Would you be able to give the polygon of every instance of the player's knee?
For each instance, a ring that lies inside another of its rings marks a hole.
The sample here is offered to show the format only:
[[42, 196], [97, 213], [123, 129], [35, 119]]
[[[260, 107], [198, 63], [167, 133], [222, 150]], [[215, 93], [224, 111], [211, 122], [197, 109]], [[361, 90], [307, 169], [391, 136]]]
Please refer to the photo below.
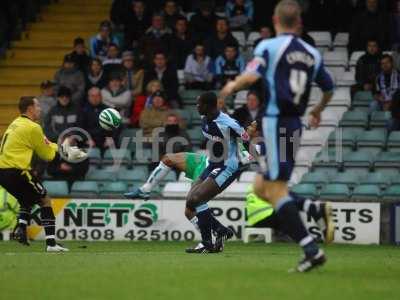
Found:
[[190, 193], [187, 198], [186, 205], [186, 207], [193, 211], [194, 211], [199, 204], [201, 200], [200, 199], [199, 195], [196, 193]]
[[47, 197], [42, 198], [40, 204], [41, 207], [51, 207], [51, 202], [50, 198], [46, 196]]
[[173, 162], [168, 154], [165, 154], [162, 158], [161, 160], [165, 165], [169, 167], [173, 167]]

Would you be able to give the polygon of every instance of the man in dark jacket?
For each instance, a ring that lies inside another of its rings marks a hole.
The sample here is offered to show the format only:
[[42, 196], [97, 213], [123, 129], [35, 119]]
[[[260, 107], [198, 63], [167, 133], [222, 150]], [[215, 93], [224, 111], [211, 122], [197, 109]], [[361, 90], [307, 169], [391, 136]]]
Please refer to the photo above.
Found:
[[83, 39], [79, 37], [74, 40], [74, 50], [70, 54], [72, 58], [75, 62], [76, 67], [84, 74], [86, 74], [87, 73], [91, 58], [90, 57], [87, 53], [84, 39]]
[[224, 54], [224, 51], [227, 45], [234, 45], [238, 49], [239, 45], [237, 40], [234, 38], [229, 29], [229, 25], [227, 19], [223, 18], [219, 18], [216, 23], [216, 33], [206, 41], [206, 45], [207, 53], [214, 59], [219, 56]]
[[147, 8], [143, 0], [136, 0], [132, 2], [130, 8], [126, 14], [126, 18], [123, 23], [124, 23], [124, 28], [125, 44], [128, 49], [131, 49], [137, 47], [138, 42], [145, 32], [151, 25], [151, 16], [147, 9]]
[[145, 89], [148, 83], [153, 80], [160, 80], [167, 96], [167, 100], [168, 104], [171, 108], [177, 108], [181, 106], [181, 100], [178, 93], [179, 83], [177, 75], [177, 70], [173, 67], [168, 64], [166, 56], [163, 52], [159, 52], [154, 55], [153, 64], [152, 68], [145, 72], [143, 89]]
[[171, 53], [171, 59], [177, 69], [184, 69], [185, 65], [186, 59], [191, 53], [194, 47], [194, 42], [190, 35], [188, 31], [188, 26], [187, 21], [185, 17], [181, 17], [177, 19], [175, 26], [175, 32], [171, 40], [171, 49], [174, 49]]
[[204, 1], [200, 3], [200, 7], [196, 14], [191, 17], [190, 23], [190, 27], [193, 33], [194, 37], [197, 41], [204, 41], [211, 36], [214, 32], [217, 17], [213, 11], [212, 5], [208, 1]]
[[380, 11], [378, 7], [378, 0], [366, 0], [366, 9], [355, 16], [352, 23], [350, 31], [349, 44], [349, 51], [350, 53], [357, 50], [363, 50], [368, 39], [376, 39], [380, 45], [381, 49], [386, 50], [389, 48], [390, 36], [390, 19], [388, 15], [384, 12]]
[[246, 104], [239, 108], [234, 111], [232, 118], [236, 119], [243, 128], [247, 128], [253, 121], [257, 121], [257, 130], [259, 133], [261, 129], [262, 119], [264, 115], [264, 110], [261, 105], [259, 95], [254, 91], [249, 91], [246, 98]]
[[183, 16], [179, 13], [176, 1], [172, 0], [166, 0], [165, 3], [164, 8], [162, 13], [163, 13], [164, 18], [166, 26], [167, 26], [172, 29], [174, 28], [177, 20], [182, 18]]
[[380, 61], [382, 57], [378, 44], [376, 40], [371, 39], [367, 41], [367, 46], [366, 53], [362, 56], [361, 56], [357, 62], [355, 78], [357, 83], [357, 90], [371, 91], [373, 88], [373, 84], [377, 76], [380, 72]]
[[79, 122], [78, 117], [79, 115], [77, 107], [71, 100], [71, 91], [68, 87], [61, 86], [58, 91], [57, 96], [57, 104], [51, 108], [46, 117], [45, 120], [44, 130], [48, 139], [53, 142], [57, 142], [58, 138], [61, 133], [67, 129], [71, 127], [79, 127]]

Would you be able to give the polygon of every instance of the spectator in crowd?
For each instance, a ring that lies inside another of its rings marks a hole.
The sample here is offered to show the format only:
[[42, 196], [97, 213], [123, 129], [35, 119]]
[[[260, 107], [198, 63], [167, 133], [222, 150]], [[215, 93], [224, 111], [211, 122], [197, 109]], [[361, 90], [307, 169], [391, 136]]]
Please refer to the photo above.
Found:
[[68, 182], [69, 189], [75, 181], [84, 180], [87, 172], [89, 168], [89, 159], [86, 159], [80, 162], [75, 163], [71, 163], [65, 160], [61, 156], [56, 156], [54, 160], [49, 163], [47, 169], [47, 173], [55, 180], [64, 180]]
[[254, 48], [256, 48], [259, 43], [264, 40], [269, 39], [273, 36], [273, 33], [270, 27], [268, 26], [262, 26], [259, 31], [260, 35], [260, 38], [256, 39], [254, 43]]
[[194, 47], [194, 42], [190, 35], [188, 31], [188, 26], [187, 21], [185, 17], [179, 17], [176, 21], [174, 34], [171, 40], [171, 49], [173, 49], [170, 56], [172, 61], [176, 66], [176, 68], [180, 70], [184, 68], [187, 56], [191, 53]]
[[89, 134], [91, 138], [88, 142], [90, 147], [95, 147], [99, 148], [102, 152], [112, 144], [112, 137], [107, 136], [109, 135], [99, 124], [98, 118], [102, 110], [109, 108], [102, 101], [102, 97], [101, 90], [96, 87], [92, 87], [88, 92], [88, 101], [84, 106], [82, 110], [81, 125], [82, 129], [86, 130]]
[[378, 0], [366, 0], [366, 9], [355, 16], [351, 25], [349, 41], [349, 51], [350, 53], [356, 50], [362, 50], [369, 39], [376, 39], [383, 50], [387, 50], [389, 48], [390, 34], [390, 19], [385, 12], [379, 10], [378, 4]]
[[395, 45], [393, 51], [392, 55], [395, 68], [398, 70], [400, 70], [400, 43], [399, 45]]
[[398, 48], [400, 44], [400, 2], [399, 0], [395, 0], [394, 2], [393, 0], [393, 7], [392, 12], [393, 10], [391, 23], [392, 35], [392, 43], [395, 48]]
[[257, 121], [257, 127], [260, 132], [260, 128], [261, 130], [262, 119], [264, 115], [264, 110], [261, 104], [260, 99], [258, 95], [255, 91], [249, 91], [246, 97], [246, 104], [239, 108], [234, 111], [232, 117], [237, 120], [242, 127], [247, 128], [253, 121]]
[[231, 29], [236, 30], [242, 30], [246, 32], [249, 32], [251, 28], [251, 24], [253, 20], [254, 14], [254, 8], [252, 0], [227, 0], [225, 7], [225, 12], [230, 24]]
[[376, 40], [370, 39], [367, 43], [366, 53], [358, 59], [356, 66], [356, 74], [355, 72], [356, 85], [353, 89], [353, 91], [372, 91], [374, 87], [375, 80], [380, 72], [381, 68], [380, 64], [382, 55], [379, 48], [378, 44]]
[[120, 74], [112, 74], [109, 82], [107, 86], [101, 90], [102, 97], [104, 104], [119, 111], [123, 119], [123, 123], [128, 123], [127, 119], [129, 116], [129, 110], [132, 104], [132, 98], [131, 91], [127, 89], [123, 86], [122, 81]]
[[199, 89], [208, 90], [212, 88], [213, 75], [211, 69], [212, 71], [212, 61], [210, 57], [206, 55], [204, 44], [198, 43], [195, 48], [192, 54], [187, 57], [184, 72], [186, 88], [191, 89]]
[[90, 61], [90, 57], [87, 53], [86, 49], [85, 42], [82, 38], [79, 37], [74, 40], [74, 50], [70, 54], [75, 62], [75, 64], [80, 71], [84, 74], [86, 74], [89, 66]]
[[57, 140], [61, 133], [67, 129], [71, 127], [79, 127], [79, 122], [78, 118], [79, 114], [77, 105], [71, 101], [72, 93], [68, 87], [62, 86], [58, 89], [57, 96], [57, 102], [49, 111], [45, 119], [44, 130], [48, 139], [53, 142], [57, 142]]
[[168, 105], [172, 108], [179, 108], [181, 105], [181, 100], [178, 93], [179, 83], [177, 75], [177, 70], [173, 66], [169, 65], [166, 56], [163, 52], [157, 52], [154, 56], [153, 63], [153, 67], [146, 72], [145, 71], [144, 84], [145, 86], [151, 81], [155, 79], [161, 81], [166, 93], [168, 101]]
[[97, 58], [95, 58], [90, 61], [88, 73], [86, 76], [86, 89], [88, 90], [93, 87], [97, 87], [100, 89], [104, 88], [107, 84], [107, 78], [105, 73], [103, 69], [102, 61]]
[[134, 55], [131, 51], [125, 51], [122, 56], [122, 62], [124, 73], [124, 78], [123, 83], [126, 88], [132, 92], [132, 98], [142, 94], [143, 90], [144, 70], [137, 65]]
[[190, 23], [190, 27], [192, 32], [195, 39], [199, 41], [204, 41], [214, 33], [215, 26], [217, 18], [214, 12], [211, 4], [207, 1], [201, 1], [199, 10], [191, 17]]
[[192, 148], [189, 137], [185, 130], [181, 127], [180, 123], [180, 119], [178, 115], [174, 113], [171, 113], [167, 116], [164, 127], [165, 131], [160, 134], [161, 140], [162, 141], [159, 145], [159, 153], [160, 157], [168, 153], [191, 152]]
[[134, 105], [132, 110], [131, 119], [131, 125], [135, 127], [139, 127], [139, 121], [140, 115], [144, 108], [150, 108], [152, 104], [152, 98], [155, 93], [159, 91], [163, 91], [162, 83], [158, 80], [151, 80], [146, 86], [146, 95], [139, 95], [135, 98]]
[[206, 45], [207, 53], [214, 59], [223, 54], [225, 49], [227, 45], [235, 45], [237, 49], [239, 46], [238, 42], [232, 35], [230, 31], [227, 19], [223, 18], [219, 18], [216, 23], [216, 33], [208, 39], [207, 38]]
[[108, 49], [108, 48], [111, 42], [118, 45], [118, 41], [116, 37], [113, 37], [111, 33], [112, 31], [111, 23], [108, 21], [103, 21], [100, 25], [99, 33], [96, 35], [90, 38], [90, 54], [92, 58], [96, 58], [97, 57], [101, 59], [102, 60], [106, 58]]
[[126, 20], [125, 18], [124, 23], [124, 28], [125, 44], [128, 49], [132, 49], [138, 47], [138, 42], [145, 32], [151, 25], [151, 16], [148, 10], [144, 1], [142, 0], [135, 0], [131, 3], [129, 11], [128, 9]]
[[103, 68], [107, 78], [110, 78], [111, 74], [113, 74], [117, 73], [121, 74], [123, 69], [122, 64], [122, 60], [120, 57], [119, 49], [117, 45], [113, 43], [110, 43], [107, 52], [107, 56], [103, 61]]
[[54, 80], [56, 85], [56, 89], [57, 91], [61, 85], [67, 87], [71, 90], [72, 96], [72, 101], [77, 104], [81, 102], [85, 94], [85, 80], [84, 76], [81, 71], [78, 70], [75, 64], [73, 57], [69, 54], [64, 57], [63, 65], [55, 74]]
[[164, 5], [163, 14], [166, 26], [172, 29], [175, 28], [176, 22], [179, 19], [184, 18], [184, 16], [180, 14], [177, 5], [176, 1], [172, 0], [167, 0]]
[[164, 17], [160, 14], [154, 14], [152, 18], [152, 23], [151, 27], [146, 30], [145, 34], [140, 41], [140, 46], [139, 52], [143, 55], [144, 59], [147, 63], [150, 63], [155, 52], [161, 51], [169, 55], [170, 46], [172, 35], [172, 30], [165, 26]]
[[397, 70], [394, 69], [392, 56], [388, 55], [383, 55], [381, 61], [381, 72], [378, 76], [376, 80], [376, 84], [375, 101], [372, 102], [370, 106], [370, 111], [389, 111], [393, 97], [393, 96], [400, 87], [400, 76]]
[[151, 137], [152, 133], [155, 128], [163, 127], [168, 115], [172, 112], [168, 108], [166, 104], [166, 94], [158, 90], [152, 97], [152, 104], [150, 108], [145, 108], [142, 112], [140, 116], [140, 128], [142, 128], [144, 137], [148, 138], [148, 142], [152, 141]]
[[216, 82], [217, 88], [221, 88], [223, 86], [229, 81], [235, 79], [237, 75], [244, 71], [245, 63], [243, 57], [239, 54], [235, 45], [227, 45], [225, 48], [224, 54], [218, 57], [215, 62], [215, 72]]
[[388, 125], [387, 127], [389, 131], [399, 131], [400, 129], [400, 89], [398, 89], [394, 94], [393, 96], [391, 108], [391, 120], [389, 120]]
[[41, 115], [42, 123], [44, 123], [44, 121], [48, 113], [53, 106], [57, 103], [57, 99], [55, 97], [54, 86], [54, 82], [50, 81], [51, 80], [47, 80], [43, 82], [42, 82], [40, 86], [41, 90], [41, 94], [37, 98], [39, 102], [41, 110]]

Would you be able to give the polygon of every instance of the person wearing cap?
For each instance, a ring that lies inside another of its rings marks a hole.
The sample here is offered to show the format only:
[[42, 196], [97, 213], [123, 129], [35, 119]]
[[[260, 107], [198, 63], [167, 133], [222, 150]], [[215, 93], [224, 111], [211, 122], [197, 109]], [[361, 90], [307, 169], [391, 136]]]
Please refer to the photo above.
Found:
[[112, 36], [111, 31], [112, 33], [111, 23], [108, 21], [102, 21], [100, 24], [99, 33], [96, 35], [91, 37], [89, 42], [90, 52], [91, 57], [94, 58], [98, 57], [102, 59], [106, 58], [109, 45], [111, 43], [118, 45], [118, 40], [117, 38]]
[[44, 126], [44, 130], [48, 139], [53, 142], [57, 142], [59, 135], [65, 130], [71, 127], [79, 126], [79, 122], [78, 117], [79, 117], [77, 105], [71, 100], [72, 94], [71, 90], [67, 86], [62, 86], [58, 89], [57, 96], [57, 102], [49, 111], [45, 119]]
[[85, 92], [85, 81], [84, 76], [81, 71], [77, 69], [74, 58], [68, 53], [64, 58], [63, 64], [61, 68], [55, 73], [54, 79], [56, 86], [57, 93], [59, 89], [62, 86], [68, 87], [71, 92], [71, 99], [75, 104], [79, 104], [83, 99]]
[[153, 130], [160, 127], [164, 127], [165, 121], [167, 120], [167, 116], [171, 113], [166, 104], [166, 95], [163, 91], [158, 91], [153, 94], [151, 107], [148, 107], [143, 110], [140, 116], [140, 128], [142, 128], [144, 137], [149, 138], [148, 142], [152, 142], [150, 138], [152, 135]]
[[40, 96], [37, 97], [41, 110], [41, 123], [43, 123], [46, 116], [52, 107], [57, 103], [57, 99], [55, 98], [54, 85], [55, 85], [53, 81], [47, 80], [42, 82], [40, 86], [41, 92]]
[[107, 86], [101, 90], [103, 101], [104, 104], [119, 111], [123, 119], [123, 123], [128, 123], [129, 111], [132, 104], [132, 96], [130, 91], [123, 86], [122, 81], [120, 74], [112, 74], [109, 82]]
[[137, 97], [143, 93], [144, 70], [137, 65], [134, 55], [131, 51], [125, 51], [122, 56], [122, 62], [124, 77], [123, 83], [126, 88], [131, 91], [133, 97]]
[[78, 38], [74, 39], [73, 46], [73, 50], [70, 54], [75, 62], [76, 67], [84, 74], [86, 74], [87, 73], [90, 61], [90, 57], [87, 53], [84, 39], [80, 38], [82, 37], [76, 37]]

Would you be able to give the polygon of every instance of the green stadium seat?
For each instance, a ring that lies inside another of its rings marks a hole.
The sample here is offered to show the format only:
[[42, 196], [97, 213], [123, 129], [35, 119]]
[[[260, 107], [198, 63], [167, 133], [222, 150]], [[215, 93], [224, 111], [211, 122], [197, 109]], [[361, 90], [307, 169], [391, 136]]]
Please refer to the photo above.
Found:
[[103, 197], [121, 197], [122, 194], [123, 196], [123, 193], [127, 192], [128, 188], [127, 184], [124, 182], [107, 182], [109, 183], [104, 183], [104, 184], [100, 186], [100, 196]]
[[152, 160], [152, 149], [144, 148], [141, 149], [136, 151], [133, 156], [133, 161], [134, 165], [141, 164], [149, 164]]
[[90, 148], [88, 152], [89, 163], [92, 165], [94, 165], [98, 166], [101, 162], [101, 152], [99, 148], [95, 147], [94, 148]]
[[386, 187], [386, 186], [390, 185], [392, 176], [389, 176], [383, 172], [372, 172], [374, 173], [370, 173], [365, 177], [360, 180], [361, 185], [362, 184], [372, 184], [380, 186], [382, 188]]
[[389, 188], [385, 190], [382, 196], [383, 196], [383, 200], [391, 200], [398, 201], [400, 198], [400, 184], [396, 184], [389, 187]]
[[355, 141], [357, 136], [362, 130], [361, 128], [357, 129], [349, 128], [342, 128], [342, 130], [335, 130], [331, 132], [328, 138], [328, 143], [329, 147], [335, 147], [335, 146], [347, 148], [350, 152], [351, 151], [355, 149]]
[[205, 91], [199, 90], [184, 90], [180, 92], [180, 95], [184, 104], [197, 104], [197, 97]]
[[385, 146], [387, 133], [385, 129], [372, 129], [374, 130], [365, 131], [357, 137], [357, 148], [361, 151], [366, 151], [374, 154], [375, 155], [380, 152], [381, 152], [384, 147]]
[[367, 171], [363, 169], [359, 169], [361, 170], [349, 170], [342, 172], [338, 172], [335, 177], [330, 180], [330, 183], [335, 184], [345, 184], [349, 186], [349, 187], [353, 187], [359, 184], [360, 180], [366, 176], [367, 175]]
[[317, 194], [317, 190], [316, 185], [312, 184], [304, 183], [299, 183], [301, 184], [294, 185], [291, 189], [291, 191], [304, 197], [309, 198], [315, 197]]
[[368, 124], [368, 115], [366, 112], [360, 111], [348, 111], [343, 114], [343, 118], [342, 119], [339, 123], [340, 127], [362, 127], [366, 128]]
[[389, 135], [387, 143], [388, 151], [393, 152], [400, 152], [400, 131], [392, 131]]
[[192, 124], [192, 115], [191, 111], [184, 109], [178, 109], [174, 110], [181, 118], [185, 123], [188, 128], [190, 128]]
[[116, 179], [116, 173], [120, 171], [119, 168], [114, 169], [116, 170], [102, 169], [92, 169], [88, 171], [85, 178], [90, 181], [115, 181]]
[[321, 199], [332, 200], [348, 200], [350, 196], [350, 192], [349, 187], [345, 184], [327, 184], [321, 189], [320, 196]]
[[77, 181], [75, 182], [74, 182], [71, 188], [71, 196], [76, 197], [83, 197], [87, 198], [94, 197], [98, 197], [99, 191], [99, 186], [97, 182], [95, 181]]
[[43, 185], [47, 191], [48, 195], [51, 197], [65, 197], [69, 195], [68, 184], [66, 181], [43, 181]]
[[328, 182], [331, 177], [332, 176], [328, 173], [330, 172], [323, 171], [319, 171], [315, 170], [317, 171], [307, 173], [302, 177], [301, 182], [301, 183], [308, 184], [312, 184], [319, 188], [321, 187]]
[[375, 201], [379, 199], [381, 195], [381, 193], [379, 185], [369, 184], [363, 184], [356, 186], [352, 194], [352, 199], [361, 200], [361, 201], [365, 200], [370, 201]]
[[340, 167], [341, 166], [340, 157], [338, 157], [336, 152], [335, 149], [331, 149], [323, 148], [315, 157], [313, 163], [313, 168], [317, 168], [321, 170], [324, 169], [336, 169]]
[[[122, 146], [124, 146], [129, 149], [134, 150], [135, 148], [135, 144], [133, 140], [136, 135], [140, 129], [134, 128], [127, 128], [123, 130], [122, 131], [119, 138], [119, 142], [122, 148]], [[124, 143], [128, 143], [126, 145], [126, 147]], [[126, 139], [130, 138], [129, 139], [129, 140]]]
[[193, 144], [197, 144], [197, 145], [201, 144], [201, 143], [204, 139], [203, 132], [202, 134], [201, 128], [197, 127], [196, 128], [188, 129], [187, 131], [188, 137], [189, 135], [190, 140]]
[[357, 151], [353, 151], [355, 152], [351, 152], [344, 154], [343, 159], [343, 165], [345, 169], [351, 169], [349, 168], [355, 169], [359, 168], [370, 169], [372, 165], [374, 154], [370, 153], [371, 152]]
[[103, 158], [102, 163], [106, 165], [120, 164], [121, 165], [130, 165], [131, 163], [131, 152], [127, 149], [107, 149], [104, 154]]
[[117, 175], [117, 181], [134, 182], [145, 182], [147, 179], [148, 175], [149, 175], [147, 166], [141, 165], [135, 165], [132, 170], [125, 170], [119, 171]]
[[368, 91], [359, 91], [355, 93], [352, 105], [353, 108], [357, 108], [364, 107], [368, 108], [370, 104], [374, 99], [372, 92]]
[[398, 171], [400, 167], [400, 152], [381, 152], [375, 157], [374, 168], [375, 170], [388, 169]]
[[190, 112], [191, 120], [191, 124], [192, 126], [196, 125], [200, 125], [201, 123], [201, 118], [200, 114], [199, 114], [196, 106], [190, 106], [185, 109], [189, 114]]
[[371, 115], [370, 126], [371, 128], [382, 127], [386, 128], [388, 122], [391, 118], [391, 113], [388, 111], [373, 111]]

